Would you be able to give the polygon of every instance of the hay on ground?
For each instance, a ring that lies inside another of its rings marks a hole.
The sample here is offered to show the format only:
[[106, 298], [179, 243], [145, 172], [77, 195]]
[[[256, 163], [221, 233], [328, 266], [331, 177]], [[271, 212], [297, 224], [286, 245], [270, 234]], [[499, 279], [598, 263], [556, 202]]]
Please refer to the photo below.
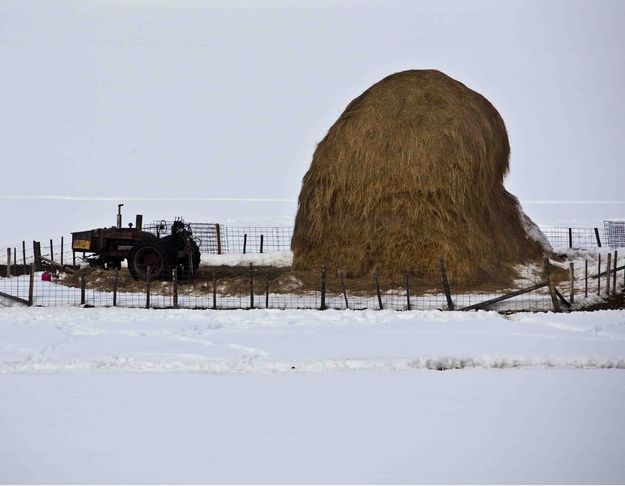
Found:
[[504, 189], [503, 180], [508, 170], [510, 148], [504, 122], [490, 102], [461, 83], [438, 71], [430, 70], [412, 70], [394, 74], [377, 83], [351, 102], [317, 147], [310, 167], [303, 180], [292, 243], [295, 269], [316, 269], [322, 264], [358, 275], [400, 272], [409, 268], [422, 275], [437, 275], [438, 255], [444, 255], [449, 273], [482, 279], [514, 277], [513, 266], [540, 259], [546, 248], [527, 234], [525, 217], [517, 199]]

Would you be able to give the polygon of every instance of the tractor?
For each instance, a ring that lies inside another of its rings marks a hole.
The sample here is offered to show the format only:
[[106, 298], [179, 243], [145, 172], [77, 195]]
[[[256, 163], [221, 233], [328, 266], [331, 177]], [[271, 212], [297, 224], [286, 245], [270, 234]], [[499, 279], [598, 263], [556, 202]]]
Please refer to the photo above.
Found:
[[198, 244], [193, 238], [191, 227], [178, 217], [171, 225], [171, 233], [165, 236], [160, 235], [167, 232], [167, 225], [163, 220], [156, 228], [156, 234], [142, 229], [142, 215], [137, 215], [135, 225], [129, 224], [127, 228], [122, 227], [122, 219], [121, 208], [124, 204], [118, 204], [117, 225], [109, 228], [101, 228], [72, 233], [72, 250], [76, 252], [91, 253], [86, 259], [90, 265], [105, 268], [119, 269], [123, 260], [127, 260], [128, 271], [135, 280], [166, 280], [171, 278], [171, 270], [176, 268], [180, 279], [191, 278], [196, 274], [200, 261], [200, 252]]

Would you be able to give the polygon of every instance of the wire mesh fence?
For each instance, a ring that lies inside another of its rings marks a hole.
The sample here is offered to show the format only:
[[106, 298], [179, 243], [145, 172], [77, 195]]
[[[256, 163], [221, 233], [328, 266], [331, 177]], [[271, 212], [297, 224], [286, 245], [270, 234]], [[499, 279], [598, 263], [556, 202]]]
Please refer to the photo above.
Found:
[[[227, 226], [215, 223], [189, 223], [194, 235], [199, 241], [200, 250], [205, 253], [265, 253], [290, 250], [293, 227], [255, 227]], [[589, 249], [601, 247], [619, 248], [625, 246], [625, 222], [611, 221], [604, 221], [604, 227], [589, 228], [575, 227], [539, 227], [543, 233], [553, 247], [559, 249]], [[154, 222], [144, 229], [159, 234], [171, 227], [172, 221]]]
[[[190, 223], [194, 237], [202, 253], [209, 254], [290, 252], [293, 227], [257, 227], [229, 226], [213, 223]], [[87, 260], [88, 254], [82, 251], [71, 251], [71, 237], [63, 237], [58, 239], [40, 242], [20, 242], [13, 246], [0, 248], [0, 275], [6, 274], [6, 265], [10, 262], [12, 266], [26, 265], [37, 263], [38, 255], [59, 265], [79, 265]], [[625, 221], [605, 221], [603, 228], [584, 228], [544, 227], [540, 228], [552, 246], [557, 249], [625, 248]], [[169, 221], [163, 221], [144, 226], [145, 230], [160, 236], [167, 235], [173, 222]]]
[[164, 281], [134, 280], [126, 270], [81, 269], [70, 273], [34, 272], [0, 278], [0, 306], [14, 305], [210, 309], [266, 309], [409, 310], [465, 310], [482, 309], [502, 312], [555, 310], [554, 297], [563, 311], [579, 309], [623, 292], [625, 285], [625, 252], [590, 252], [588, 258], [566, 261], [553, 261], [552, 288], [542, 268], [526, 267], [520, 270], [514, 283], [508, 286], [456, 275], [450, 276], [448, 289], [444, 278], [420, 277], [408, 273], [377, 278], [354, 279], [323, 269], [306, 273], [254, 267], [242, 269], [204, 268], [192, 281], [174, 278]]

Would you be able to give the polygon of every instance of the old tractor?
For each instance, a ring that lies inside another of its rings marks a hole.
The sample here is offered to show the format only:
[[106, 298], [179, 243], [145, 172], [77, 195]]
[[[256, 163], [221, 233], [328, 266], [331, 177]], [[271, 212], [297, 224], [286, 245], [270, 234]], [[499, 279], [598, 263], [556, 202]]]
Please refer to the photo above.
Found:
[[133, 278], [139, 280], [165, 280], [171, 278], [172, 269], [177, 269], [178, 279], [191, 278], [196, 274], [200, 261], [200, 252], [198, 244], [193, 238], [191, 227], [179, 218], [172, 223], [170, 234], [163, 236], [167, 231], [167, 224], [163, 221], [156, 227], [156, 234], [142, 229], [142, 215], [137, 215], [135, 225], [129, 224], [127, 228], [122, 227], [122, 219], [121, 208], [124, 204], [118, 204], [117, 225], [109, 228], [101, 228], [72, 233], [72, 251], [90, 254], [86, 259], [91, 266], [119, 269], [123, 260], [127, 260], [128, 269]]

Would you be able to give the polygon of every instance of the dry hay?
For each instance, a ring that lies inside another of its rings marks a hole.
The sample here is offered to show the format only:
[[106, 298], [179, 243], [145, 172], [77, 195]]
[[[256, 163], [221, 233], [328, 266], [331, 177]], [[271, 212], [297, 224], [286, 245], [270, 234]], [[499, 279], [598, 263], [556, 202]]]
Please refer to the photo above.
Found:
[[461, 83], [438, 71], [430, 70], [413, 70], [393, 74], [374, 85], [350, 103], [316, 149], [311, 166], [303, 179], [292, 243], [295, 270], [318, 268], [322, 263], [355, 275], [388, 274], [410, 269], [425, 277], [438, 275], [438, 255], [445, 256], [449, 274], [483, 281], [493, 279], [508, 281], [514, 277], [513, 266], [538, 260], [545, 251], [542, 245], [528, 236], [524, 224], [524, 215], [516, 198], [504, 189], [503, 180], [508, 170], [509, 144], [504, 122], [490, 102]]

